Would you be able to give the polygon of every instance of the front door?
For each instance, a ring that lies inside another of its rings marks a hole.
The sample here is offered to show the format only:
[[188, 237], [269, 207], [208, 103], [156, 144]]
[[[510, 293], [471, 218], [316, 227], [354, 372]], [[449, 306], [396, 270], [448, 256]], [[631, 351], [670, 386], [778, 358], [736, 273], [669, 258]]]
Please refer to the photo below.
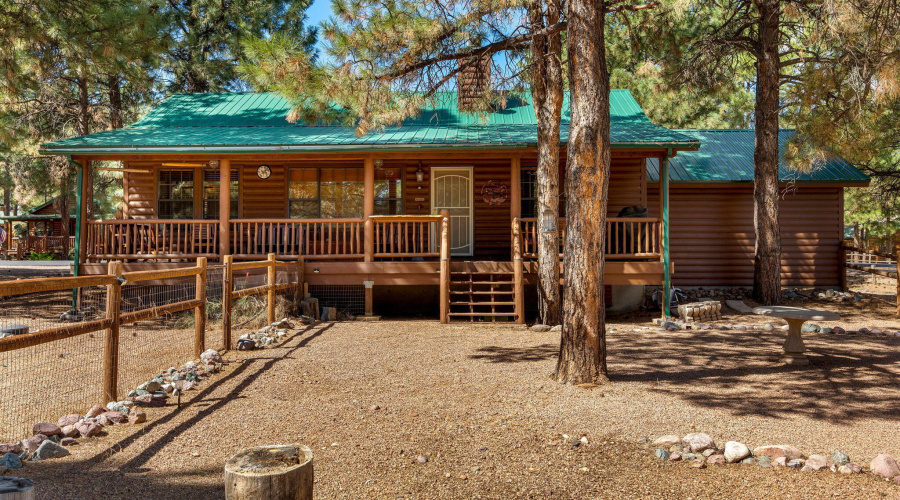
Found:
[[432, 206], [434, 213], [438, 214], [442, 210], [448, 210], [450, 214], [450, 236], [451, 254], [459, 256], [472, 256], [474, 248], [473, 241], [474, 237], [473, 226], [473, 171], [472, 167], [435, 167], [431, 169], [432, 175]]

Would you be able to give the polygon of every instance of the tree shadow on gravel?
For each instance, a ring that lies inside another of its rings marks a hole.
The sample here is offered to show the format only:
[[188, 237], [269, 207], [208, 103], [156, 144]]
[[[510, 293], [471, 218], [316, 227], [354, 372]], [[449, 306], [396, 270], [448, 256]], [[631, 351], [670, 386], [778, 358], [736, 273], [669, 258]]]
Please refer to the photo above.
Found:
[[798, 416], [844, 423], [865, 419], [900, 420], [897, 408], [900, 401], [900, 345], [899, 339], [853, 335], [804, 334], [811, 365], [803, 367], [784, 366], [778, 362], [785, 337], [784, 332], [688, 330], [673, 332], [645, 331], [613, 333], [609, 336], [610, 372], [614, 381], [652, 384], [652, 390], [684, 399], [697, 406], [726, 409], [735, 415], [750, 415], [780, 418]]
[[542, 361], [558, 356], [559, 348], [558, 344], [543, 344], [537, 346], [518, 348], [514, 348], [494, 346], [489, 346], [477, 349], [477, 353], [467, 356], [471, 359], [475, 359], [484, 360], [490, 363], [512, 363]]
[[[185, 409], [192, 406], [203, 407], [197, 414], [172, 428], [150, 445], [120, 467], [120, 470], [127, 472], [137, 472], [144, 471], [140, 468], [165, 446], [207, 416], [212, 416], [217, 409], [240, 397], [240, 393], [281, 360], [290, 359], [291, 355], [331, 328], [334, 323], [329, 323], [303, 338], [294, 347], [287, 344], [315, 327], [310, 326], [299, 332], [275, 349], [288, 349], [283, 355], [267, 357], [262, 356], [245, 358], [236, 369], [207, 386], [188, 402], [182, 404], [181, 409], [173, 409], [167, 414], [145, 425], [140, 431], [132, 434], [116, 443], [110, 445], [109, 450], [113, 450], [117, 453], [131, 445], [144, 435], [159, 426], [166, 425]], [[222, 397], [208, 398], [218, 387], [233, 379], [240, 379], [240, 383]], [[92, 462], [102, 462], [115, 454], [107, 451], [96, 455], [88, 460]], [[258, 351], [264, 353], [273, 349]]]

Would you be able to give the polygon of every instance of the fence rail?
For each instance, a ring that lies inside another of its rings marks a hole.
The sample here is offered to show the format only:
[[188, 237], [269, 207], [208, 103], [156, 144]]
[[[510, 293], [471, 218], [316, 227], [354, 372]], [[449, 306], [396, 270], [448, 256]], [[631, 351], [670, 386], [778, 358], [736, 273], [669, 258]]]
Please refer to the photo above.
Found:
[[897, 302], [896, 311], [900, 316], [900, 244], [896, 244], [894, 253], [880, 252], [848, 245], [843, 243], [839, 249], [840, 277], [840, 285], [843, 292], [849, 289], [846, 269], [852, 269], [872, 274], [897, 279], [896, 291], [897, 295]]
[[15, 249], [17, 259], [21, 260], [28, 257], [27, 253], [33, 252], [38, 253], [63, 253], [68, 249], [74, 248], [75, 242], [75, 237], [71, 236], [67, 237], [63, 236], [45, 236], [27, 235], [21, 238], [12, 238], [10, 241], [10, 249]]
[[91, 260], [114, 259], [145, 259], [150, 260], [213, 257], [218, 255], [219, 242], [218, 237], [218, 222], [209, 220], [131, 220], [87, 221], [86, 248], [87, 255]]

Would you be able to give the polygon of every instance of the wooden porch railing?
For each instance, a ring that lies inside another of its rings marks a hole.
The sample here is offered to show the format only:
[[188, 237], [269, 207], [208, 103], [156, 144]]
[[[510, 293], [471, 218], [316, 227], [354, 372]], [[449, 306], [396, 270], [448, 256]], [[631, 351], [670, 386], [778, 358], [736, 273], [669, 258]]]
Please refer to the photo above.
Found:
[[[605, 258], [611, 260], [642, 259], [659, 259], [661, 255], [661, 225], [659, 219], [641, 218], [608, 218], [606, 225], [606, 238]], [[520, 222], [520, 234], [523, 259], [533, 260], [537, 258], [537, 220], [533, 218], [522, 218]], [[560, 218], [558, 224], [560, 235], [559, 253], [562, 257], [566, 226], [566, 218]]]
[[442, 219], [441, 215], [427, 216], [400, 215], [396, 216], [370, 216], [373, 222], [371, 226], [374, 233], [374, 258], [397, 258], [436, 257], [440, 256], [439, 245], [440, 226]]
[[[66, 236], [43, 236], [27, 235], [22, 238], [15, 238], [10, 241], [10, 248], [15, 248], [17, 259], [21, 260], [29, 257], [30, 252], [41, 253], [45, 253], [56, 252], [61, 253], [66, 249], [70, 249], [74, 248], [75, 240], [74, 236], [68, 237], [68, 246], [65, 248]], [[68, 258], [64, 254], [63, 259]]]
[[90, 260], [111, 259], [177, 259], [203, 257], [216, 257], [218, 253], [218, 222], [209, 220], [164, 220], [130, 219], [131, 220], [88, 221], [86, 239], [87, 255]]
[[361, 259], [364, 255], [363, 242], [364, 238], [363, 219], [351, 219], [284, 219], [276, 220], [250, 219], [234, 220], [231, 224], [231, 246], [234, 257], [240, 259], [263, 257], [271, 253], [280, 258], [303, 255], [307, 259]]

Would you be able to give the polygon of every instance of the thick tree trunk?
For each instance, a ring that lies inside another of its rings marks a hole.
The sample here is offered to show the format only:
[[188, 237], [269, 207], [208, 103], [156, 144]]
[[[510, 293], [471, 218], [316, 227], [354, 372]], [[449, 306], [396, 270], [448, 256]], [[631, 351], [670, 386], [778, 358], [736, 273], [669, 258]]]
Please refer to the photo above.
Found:
[[122, 97], [121, 94], [121, 83], [118, 75], [108, 75], [109, 121], [110, 129], [118, 129], [123, 127]]
[[[532, 70], [532, 97], [537, 118], [538, 144], [537, 180], [538, 272], [538, 286], [539, 312], [542, 323], [549, 325], [556, 325], [561, 323], [561, 300], [559, 282], [559, 228], [555, 221], [552, 227], [547, 227], [541, 214], [549, 211], [558, 215], [559, 205], [559, 159], [560, 149], [559, 126], [561, 117], [562, 99], [561, 37], [558, 32], [548, 36], [534, 38], [532, 42], [532, 52], [534, 59]], [[529, 6], [532, 30], [536, 31], [557, 23], [560, 17], [560, 0], [550, 0], [546, 2], [547, 12], [543, 12], [543, 2], [532, 2]]]
[[605, 1], [585, 0], [571, 0], [568, 4], [568, 31], [569, 79], [571, 91], [571, 121], [569, 134], [566, 175], [567, 203], [566, 207], [567, 225], [564, 253], [564, 317], [559, 358], [555, 374], [556, 381], [570, 383], [600, 383], [607, 380], [603, 275], [604, 269], [604, 246], [610, 160], [609, 127], [609, 76], [606, 64], [604, 22]]
[[779, 221], [779, 179], [778, 175], [779, 157], [778, 139], [779, 125], [779, 49], [780, 39], [779, 35], [780, 9], [779, 0], [756, 0], [759, 13], [759, 55], [757, 75], [755, 117], [756, 123], [755, 135], [756, 139], [754, 158], [755, 167], [754, 180], [754, 224], [756, 236], [755, 250], [753, 298], [763, 305], [774, 305], [780, 301], [780, 281], [781, 251]]

